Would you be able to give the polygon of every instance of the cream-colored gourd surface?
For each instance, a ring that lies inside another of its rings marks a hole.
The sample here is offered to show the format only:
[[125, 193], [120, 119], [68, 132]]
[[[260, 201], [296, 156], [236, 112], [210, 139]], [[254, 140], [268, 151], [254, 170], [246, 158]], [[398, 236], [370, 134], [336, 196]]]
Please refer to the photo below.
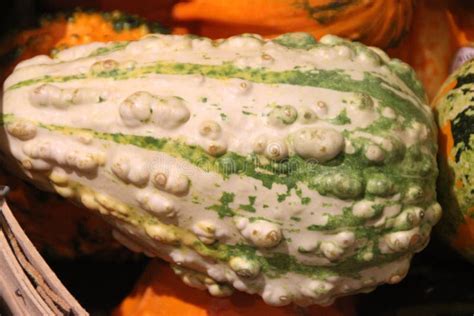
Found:
[[39, 56], [20, 64], [5, 83], [3, 105], [2, 161], [11, 165], [18, 162], [21, 170], [33, 183], [75, 200], [100, 213], [117, 228], [113, 235], [130, 249], [169, 260], [188, 285], [209, 290], [212, 295], [228, 295], [233, 289], [260, 294], [268, 304], [329, 304], [339, 296], [373, 289], [378, 284], [399, 282], [407, 272], [412, 254], [426, 246], [432, 226], [438, 221], [441, 211], [435, 196], [436, 162], [436, 130], [423, 90], [409, 67], [378, 50], [328, 35], [317, 42], [309, 34], [285, 34], [275, 40], [264, 40], [255, 35], [244, 35], [218, 41], [188, 36], [153, 35], [134, 42], [92, 44], [65, 50], [54, 58]]

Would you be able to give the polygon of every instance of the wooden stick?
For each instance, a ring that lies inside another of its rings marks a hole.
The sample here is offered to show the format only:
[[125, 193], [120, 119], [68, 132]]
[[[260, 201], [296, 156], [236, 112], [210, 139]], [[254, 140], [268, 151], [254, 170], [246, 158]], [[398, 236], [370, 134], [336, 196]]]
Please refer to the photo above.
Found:
[[[9, 192], [7, 187], [0, 186], [0, 203], [1, 207], [0, 220], [0, 296], [8, 309], [5, 313], [15, 315], [81, 315], [89, 315], [67, 290], [46, 263], [21, 228], [3, 198]], [[0, 309], [0, 314], [4, 313]]]

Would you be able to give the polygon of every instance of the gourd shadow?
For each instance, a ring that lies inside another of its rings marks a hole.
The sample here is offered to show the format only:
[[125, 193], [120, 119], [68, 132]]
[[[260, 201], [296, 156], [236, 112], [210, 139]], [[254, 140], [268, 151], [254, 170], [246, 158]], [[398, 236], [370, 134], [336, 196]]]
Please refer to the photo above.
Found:
[[169, 265], [158, 259], [154, 259], [149, 264], [129, 297], [111, 314], [115, 316], [138, 315], [166, 315], [170, 312], [179, 315], [217, 315], [222, 316], [255, 315], [289, 316], [306, 315], [350, 316], [356, 314], [352, 297], [338, 299], [332, 306], [326, 307], [315, 306], [305, 307], [300, 307], [293, 305], [282, 307], [269, 306], [257, 295], [250, 295], [236, 290], [231, 296], [222, 298], [214, 297], [205, 291], [195, 289], [185, 285], [179, 277], [174, 274]]
[[[434, 231], [440, 236], [443, 242], [449, 244], [460, 238], [459, 233], [459, 229], [460, 223], [465, 223], [465, 221], [458, 199], [454, 198], [456, 193], [454, 192], [455, 186], [454, 169], [448, 163], [446, 158], [438, 152], [438, 157], [439, 175], [437, 181], [437, 198], [440, 202], [443, 210], [441, 218], [438, 224], [434, 227]], [[465, 244], [470, 241], [465, 240]]]

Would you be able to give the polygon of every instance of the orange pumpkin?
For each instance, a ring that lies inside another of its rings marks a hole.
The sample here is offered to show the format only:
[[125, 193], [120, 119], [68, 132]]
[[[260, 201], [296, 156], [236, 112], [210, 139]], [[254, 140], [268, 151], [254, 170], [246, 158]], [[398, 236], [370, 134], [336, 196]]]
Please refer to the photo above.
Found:
[[150, 23], [139, 17], [128, 15], [118, 11], [108, 12], [90, 12], [76, 11], [70, 14], [59, 13], [51, 17], [46, 16], [41, 18], [39, 22], [40, 26], [34, 29], [26, 30], [11, 35], [4, 41], [0, 47], [0, 64], [2, 67], [2, 82], [6, 77], [20, 61], [31, 58], [37, 55], [53, 53], [58, 50], [77, 45], [85, 44], [97, 41], [101, 42], [116, 41], [126, 41], [140, 38], [145, 35], [154, 32], [162, 32], [166, 30], [157, 23]]
[[[56, 257], [69, 258], [93, 255], [103, 258], [110, 257], [116, 259], [118, 254], [129, 254], [112, 237], [110, 228], [101, 218], [94, 216], [87, 210], [77, 206], [54, 194], [39, 191], [15, 177], [0, 170], [0, 183], [9, 185], [12, 189], [7, 198], [9, 205], [35, 246], [42, 252]], [[64, 48], [96, 41], [120, 41], [137, 39], [151, 32], [163, 30], [158, 23], [149, 23], [139, 17], [127, 15], [117, 11], [106, 13], [77, 11], [70, 14], [58, 14], [54, 16], [41, 18], [39, 28], [27, 30], [12, 34], [0, 47], [0, 56], [1, 66], [0, 73], [2, 81], [8, 76], [16, 65], [21, 61], [40, 54], [49, 54]]]
[[239, 292], [227, 298], [218, 298], [210, 296], [207, 292], [194, 289], [186, 285], [176, 276], [167, 263], [157, 260], [153, 260], [149, 264], [132, 292], [111, 315], [116, 316], [168, 316], [172, 315], [187, 316], [209, 316], [213, 315], [226, 316], [249, 316], [253, 315], [284, 316], [298, 315], [345, 316], [355, 315], [355, 310], [352, 298], [343, 298], [330, 307], [313, 306], [306, 308], [294, 306], [278, 307], [273, 307], [265, 304], [260, 297]]
[[384, 1], [370, 0], [357, 1], [313, 0], [240, 0], [231, 1], [227, 0], [192, 0], [178, 2], [173, 9], [173, 17], [177, 22], [186, 24], [192, 33], [214, 38], [221, 38], [243, 33], [257, 33], [267, 37], [271, 37], [288, 32], [308, 32], [318, 37], [328, 34], [333, 34], [364, 42], [364, 43], [385, 48], [396, 44], [403, 33], [407, 31], [410, 25], [414, 3], [414, 0], [388, 0]]
[[420, 0], [417, 4], [414, 14], [412, 26], [410, 31], [400, 44], [400, 45], [389, 51], [389, 55], [400, 59], [408, 63], [413, 67], [424, 86], [429, 100], [432, 100], [449, 74], [451, 64], [457, 50], [461, 47], [467, 45], [469, 41], [474, 40], [474, 5], [471, 3], [471, 9], [464, 7], [468, 4], [461, 1], [443, 0]]

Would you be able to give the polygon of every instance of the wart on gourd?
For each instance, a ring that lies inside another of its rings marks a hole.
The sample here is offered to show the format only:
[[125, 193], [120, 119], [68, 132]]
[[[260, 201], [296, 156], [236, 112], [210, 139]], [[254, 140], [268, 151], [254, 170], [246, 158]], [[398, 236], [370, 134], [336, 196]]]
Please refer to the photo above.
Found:
[[203, 121], [199, 127], [199, 133], [204, 137], [208, 138], [212, 140], [216, 140], [220, 138], [222, 130], [220, 125], [217, 122], [209, 120], [205, 120], [207, 121]]
[[187, 122], [190, 118], [190, 112], [182, 99], [174, 96], [168, 97], [153, 95], [145, 91], [138, 91], [126, 98], [119, 106], [119, 113], [122, 120], [125, 125], [131, 127], [136, 127], [144, 124], [151, 123], [165, 129], [173, 129]]
[[[45, 167], [49, 163], [54, 162], [60, 165], [73, 168], [80, 172], [95, 172], [99, 166], [105, 165], [105, 157], [103, 152], [94, 149], [92, 150], [84, 146], [69, 146], [72, 144], [65, 143], [60, 146], [53, 147], [53, 140], [45, 139], [41, 139], [39, 140], [31, 140], [23, 145], [23, 152], [29, 157], [35, 159], [35, 163], [40, 167], [41, 162], [43, 162]], [[33, 169], [35, 164], [31, 162]]]
[[257, 247], [268, 248], [274, 247], [279, 244], [283, 237], [280, 227], [277, 224], [262, 220], [250, 221], [246, 218], [243, 217], [233, 218], [236, 223], [236, 227], [241, 231], [242, 236], [246, 238]]
[[293, 146], [296, 153], [305, 158], [310, 159], [316, 162], [324, 162], [333, 158], [343, 150], [344, 144], [344, 139], [341, 133], [334, 129], [326, 128], [318, 128], [305, 128], [298, 131], [292, 137]]
[[[411, 247], [414, 248], [418, 245], [422, 239], [420, 235], [420, 229], [417, 227], [410, 230], [402, 231], [395, 232], [386, 234], [383, 239], [384, 245], [380, 246], [383, 253], [395, 252], [401, 252], [406, 250]], [[385, 245], [388, 248], [384, 248]]]
[[420, 186], [415, 185], [409, 187], [405, 194], [405, 198], [408, 202], [415, 203], [423, 199], [424, 195], [424, 191], [422, 187]]
[[198, 222], [196, 222], [193, 226], [192, 231], [196, 234], [201, 241], [206, 244], [213, 244], [216, 240], [216, 225], [212, 221], [206, 220], [202, 220]]
[[180, 276], [184, 283], [192, 287], [204, 290], [208, 290], [210, 294], [214, 296], [223, 297], [228, 296], [232, 294], [233, 290], [232, 288], [226, 285], [217, 283], [215, 280], [202, 273], [199, 273], [193, 270], [187, 269], [181, 266], [171, 265], [175, 273]]
[[367, 146], [365, 151], [365, 155], [370, 161], [379, 162], [383, 161], [385, 157], [385, 153], [384, 152], [379, 146], [371, 144]]
[[372, 201], [362, 200], [355, 203], [352, 208], [352, 212], [356, 217], [363, 218], [369, 218], [373, 217], [376, 213], [376, 211], [374, 208], [375, 202]]
[[396, 217], [394, 219], [393, 223], [393, 227], [395, 227], [400, 230], [405, 229], [409, 229], [414, 227], [419, 226], [425, 215], [424, 210], [420, 207], [409, 207]]
[[393, 195], [396, 191], [395, 185], [393, 183], [389, 178], [382, 174], [374, 174], [370, 176], [370, 177], [367, 181], [366, 189], [367, 193], [377, 196], [386, 196]]
[[259, 263], [256, 261], [242, 256], [240, 257], [234, 257], [229, 260], [229, 264], [230, 268], [234, 271], [240, 276], [244, 277], [245, 278], [254, 278], [260, 273], [261, 267]]
[[149, 172], [148, 167], [145, 162], [142, 161], [138, 158], [133, 158], [127, 155], [117, 155], [113, 160], [111, 164], [111, 168], [114, 174], [118, 177], [123, 181], [127, 183], [132, 183], [138, 186], [143, 186], [148, 182], [149, 176]]
[[14, 136], [15, 137], [23, 141], [29, 140], [35, 137], [37, 133], [37, 129], [35, 124], [26, 120], [19, 120], [7, 124], [6, 126], [7, 132]]
[[177, 213], [176, 207], [171, 200], [158, 193], [146, 190], [137, 191], [136, 198], [140, 205], [142, 207], [146, 210], [159, 217], [166, 217], [170, 218], [172, 217], [176, 217]]
[[147, 235], [153, 239], [165, 244], [176, 244], [179, 242], [179, 238], [174, 230], [159, 223], [155, 223], [157, 224], [145, 224], [144, 229]]
[[156, 166], [151, 173], [151, 181], [154, 186], [158, 189], [173, 194], [177, 196], [183, 196], [188, 194], [191, 184], [190, 179], [186, 175], [182, 173], [178, 170], [169, 166]]
[[285, 141], [283, 140], [269, 140], [266, 146], [264, 151], [264, 155], [268, 158], [275, 161], [279, 161], [284, 159], [288, 157], [288, 147]]
[[74, 89], [67, 88], [63, 89], [51, 84], [43, 84], [31, 90], [30, 97], [30, 101], [33, 105], [46, 107], [50, 106], [61, 109], [65, 109], [71, 105], [77, 105], [93, 103], [100, 103], [106, 101], [108, 98], [108, 91], [92, 88], [72, 88]]
[[298, 112], [293, 106], [289, 105], [271, 105], [272, 110], [268, 114], [268, 124], [275, 127], [280, 128], [286, 126], [284, 125], [289, 125], [295, 122], [298, 117]]

